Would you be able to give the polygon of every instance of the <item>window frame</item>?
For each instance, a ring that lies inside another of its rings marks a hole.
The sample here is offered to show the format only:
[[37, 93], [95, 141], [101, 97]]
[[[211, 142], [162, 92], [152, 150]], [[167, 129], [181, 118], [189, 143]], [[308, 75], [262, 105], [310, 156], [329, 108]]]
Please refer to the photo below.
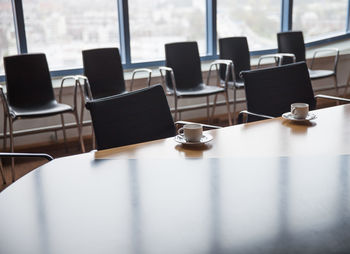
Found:
[[[123, 67], [125, 69], [130, 69], [144, 67], [157, 67], [165, 64], [165, 60], [159, 61], [153, 61], [132, 63], [131, 59], [129, 18], [128, 5], [128, 0], [117, 0], [117, 6], [119, 30], [120, 49]], [[218, 58], [217, 49], [217, 0], [206, 0], [206, 5], [206, 55], [201, 57], [202, 61], [214, 60]], [[19, 54], [28, 53], [25, 26], [22, 0], [11, 0], [12, 5], [14, 22], [16, 35], [17, 50]], [[293, 22], [293, 0], [281, 0], [281, 22], [280, 31], [282, 32], [292, 30]], [[350, 38], [350, 0], [348, 0], [346, 26], [344, 29], [344, 34], [306, 43], [306, 47], [322, 45], [328, 43]], [[82, 74], [84, 70], [81, 68], [76, 68], [72, 69], [54, 70], [50, 72], [53, 77], [69, 75]], [[259, 50], [250, 52], [251, 56], [274, 53], [278, 51], [275, 47], [274, 49]], [[0, 75], [0, 82], [5, 81], [5, 75]]]

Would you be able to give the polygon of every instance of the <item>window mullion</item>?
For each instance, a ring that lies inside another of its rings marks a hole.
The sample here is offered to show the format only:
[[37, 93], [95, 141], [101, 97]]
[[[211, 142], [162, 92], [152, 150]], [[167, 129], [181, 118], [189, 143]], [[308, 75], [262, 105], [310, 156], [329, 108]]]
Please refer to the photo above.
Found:
[[293, 9], [293, 0], [282, 0], [281, 14], [281, 31], [283, 32], [287, 31], [291, 31], [292, 29]]
[[13, 15], [15, 28], [16, 36], [16, 40], [18, 53], [26, 53], [28, 52], [27, 48], [27, 44], [25, 32], [25, 26], [23, 10], [22, 0], [13, 0], [11, 1], [12, 5]]
[[127, 66], [131, 64], [130, 42], [129, 18], [128, 7], [128, 0], [117, 0], [118, 2], [118, 12], [119, 24], [120, 50], [123, 63], [127, 65]]
[[347, 14], [346, 27], [346, 32], [349, 33], [350, 31], [350, 0], [348, 2]]
[[207, 50], [207, 54], [212, 56], [217, 54], [217, 34], [216, 11], [217, 1], [215, 0], [206, 0], [206, 32]]

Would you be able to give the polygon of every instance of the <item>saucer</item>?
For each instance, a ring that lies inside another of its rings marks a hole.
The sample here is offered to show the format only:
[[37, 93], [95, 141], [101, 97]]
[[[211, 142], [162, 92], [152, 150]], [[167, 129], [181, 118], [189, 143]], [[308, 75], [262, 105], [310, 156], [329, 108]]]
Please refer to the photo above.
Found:
[[204, 144], [212, 140], [214, 138], [209, 134], [203, 134], [200, 140], [201, 141], [196, 142], [192, 142], [186, 141], [185, 137], [182, 135], [176, 135], [174, 138], [176, 142], [186, 145], [199, 145]]
[[308, 113], [307, 117], [306, 118], [298, 119], [293, 116], [291, 112], [286, 112], [288, 113], [285, 113], [281, 116], [285, 119], [295, 121], [308, 121], [316, 119], [317, 117], [316, 115], [312, 113]]

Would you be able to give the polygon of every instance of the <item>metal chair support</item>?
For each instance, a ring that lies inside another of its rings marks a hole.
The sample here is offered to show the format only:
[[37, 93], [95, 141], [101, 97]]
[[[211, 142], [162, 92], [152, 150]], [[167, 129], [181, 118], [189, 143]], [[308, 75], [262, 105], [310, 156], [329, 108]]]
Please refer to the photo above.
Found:
[[133, 89], [134, 80], [136, 73], [145, 72], [148, 74], [147, 87], [149, 87], [151, 85], [152, 71], [151, 69], [145, 68], [141, 68], [139, 69], [135, 69], [132, 73], [132, 77], [130, 87], [130, 91], [134, 90]]
[[[229, 125], [231, 125], [235, 123], [235, 117], [233, 117], [233, 122], [232, 120], [229, 105], [228, 87], [229, 77], [230, 70], [235, 80], [235, 78], [234, 65], [232, 60], [221, 59], [217, 60], [216, 60], [210, 64], [207, 80], [207, 84], [209, 84], [212, 68], [215, 65], [217, 77], [219, 77], [219, 71], [218, 66], [222, 65], [226, 65], [225, 78], [224, 84], [225, 92], [225, 97], [228, 115]], [[212, 118], [214, 117], [217, 99], [217, 95], [215, 95], [213, 108], [212, 111]], [[235, 103], [234, 104], [234, 113], [236, 109]]]
[[[11, 158], [13, 162], [14, 157], [15, 158], [43, 158], [48, 160], [49, 161], [53, 160], [54, 158], [50, 155], [43, 153], [12, 153], [0, 152], [0, 172], [2, 177], [3, 183], [4, 184], [6, 184], [6, 181], [3, 170], [2, 158]], [[15, 180], [15, 173], [13, 167], [12, 169], [12, 182], [16, 181]]]
[[[78, 127], [78, 134], [82, 152], [84, 153], [85, 151], [84, 141], [82, 135], [82, 121], [79, 121], [78, 111], [77, 102], [77, 91], [79, 87], [82, 102], [84, 100], [81, 88], [78, 77], [74, 76], [67, 76], [62, 78], [61, 83], [59, 94], [59, 102], [62, 103], [62, 97], [63, 89], [65, 81], [69, 80], [73, 80], [74, 82], [74, 89], [73, 106], [73, 110], [72, 114], [74, 115], [76, 123]], [[63, 129], [64, 139], [65, 147], [66, 145], [66, 135], [64, 123], [64, 119], [63, 114], [61, 114], [62, 129]]]
[[[170, 67], [160, 66], [159, 69], [161, 76], [161, 83], [165, 92], [166, 92], [166, 95], [173, 95], [174, 97], [174, 104], [175, 108], [174, 119], [175, 123], [177, 121], [178, 107], [178, 98], [176, 84], [174, 73], [173, 69]], [[169, 72], [171, 77], [173, 88], [173, 92], [171, 92], [169, 88], [166, 85], [166, 72]]]
[[288, 53], [277, 53], [273, 54], [263, 55], [259, 57], [258, 62], [257, 68], [261, 68], [260, 67], [262, 60], [266, 59], [270, 59], [273, 58], [275, 62], [275, 65], [278, 66], [282, 65], [284, 57], [287, 57], [292, 58], [292, 62], [294, 63], [296, 62], [296, 58], [294, 54]]

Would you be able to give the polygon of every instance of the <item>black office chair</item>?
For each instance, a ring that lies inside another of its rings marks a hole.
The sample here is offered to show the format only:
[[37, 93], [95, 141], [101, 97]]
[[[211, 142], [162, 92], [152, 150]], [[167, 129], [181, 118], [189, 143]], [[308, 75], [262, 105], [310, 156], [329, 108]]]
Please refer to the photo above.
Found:
[[50, 74], [45, 54], [40, 53], [38, 54], [27, 54], [4, 57], [4, 66], [6, 77], [6, 85], [7, 91], [6, 96], [0, 87], [0, 95], [2, 99], [5, 114], [4, 121], [4, 148], [6, 147], [7, 133], [7, 120], [9, 121], [10, 139], [10, 151], [14, 153], [13, 128], [14, 121], [21, 119], [26, 119], [59, 115], [61, 116], [63, 135], [66, 144], [66, 138], [65, 127], [63, 114], [68, 113], [73, 114], [76, 121], [81, 148], [82, 152], [85, 152], [80, 123], [78, 117], [76, 101], [77, 87], [77, 83], [75, 83], [74, 98], [74, 103], [73, 107], [67, 104], [61, 103], [62, 99], [62, 89], [65, 81], [69, 79], [75, 79], [72, 77], [66, 77], [62, 79], [58, 103], [55, 98]]
[[[96, 49], [82, 50], [84, 72], [86, 79], [87, 77], [86, 84], [87, 87], [86, 92], [90, 94], [88, 94], [88, 99], [95, 99], [123, 93], [127, 92], [125, 84], [123, 69], [121, 59], [118, 48], [98, 48]], [[131, 86], [130, 90], [132, 90], [135, 74], [138, 72], [147, 72], [148, 76], [148, 80], [147, 85], [150, 86], [151, 78], [151, 69], [137, 69], [133, 71], [132, 77]]]
[[[328, 48], [326, 49], [322, 49], [314, 51], [313, 57], [311, 61], [309, 72], [311, 80], [315, 80], [325, 78], [334, 77], [334, 86], [338, 95], [337, 74], [337, 67], [339, 56], [339, 50], [335, 48]], [[277, 33], [278, 48], [278, 52], [283, 53], [290, 53], [294, 54], [297, 62], [306, 61], [305, 52], [305, 45], [302, 31], [291, 31], [285, 32]], [[314, 61], [316, 57], [321, 53], [334, 53], [334, 63], [331, 70], [317, 70], [313, 69]], [[284, 64], [291, 62], [287, 59], [289, 58], [284, 58]]]
[[[220, 59], [230, 60], [234, 63], [231, 66], [231, 70], [229, 70], [229, 75], [228, 88], [232, 88], [234, 93], [233, 108], [233, 123], [235, 123], [236, 108], [237, 100], [236, 89], [244, 89], [244, 81], [239, 75], [241, 71], [249, 70], [251, 69], [249, 48], [247, 38], [245, 37], [228, 37], [219, 39]], [[258, 67], [259, 69], [260, 64], [263, 59], [272, 58], [275, 60], [275, 64], [278, 65], [284, 57], [289, 56], [293, 57], [293, 54], [272, 54], [270, 55], [264, 55], [259, 58]], [[226, 65], [220, 65], [220, 83], [223, 87], [225, 85], [226, 71]], [[214, 100], [214, 104], [215, 106], [217, 97], [216, 96]], [[213, 113], [214, 115], [215, 108], [214, 106]]]
[[166, 91], [167, 95], [174, 95], [175, 113], [175, 121], [177, 120], [178, 110], [178, 99], [183, 98], [203, 97], [207, 97], [207, 115], [209, 121], [209, 96], [222, 93], [225, 96], [228, 114], [229, 123], [232, 124], [231, 116], [229, 106], [229, 101], [227, 89], [227, 86], [223, 87], [217, 86], [209, 86], [211, 71], [212, 66], [216, 66], [221, 64], [225, 64], [228, 66], [227, 71], [227, 82], [228, 80], [228, 72], [232, 63], [227, 61], [214, 61], [210, 66], [208, 75], [207, 84], [203, 84], [201, 65], [197, 42], [180, 42], [176, 43], [165, 44], [166, 67], [160, 67], [160, 71], [162, 79], [162, 83]]
[[247, 114], [247, 120], [248, 122], [281, 116], [284, 113], [290, 111], [290, 105], [297, 102], [308, 103], [310, 110], [314, 110], [316, 107], [316, 99], [318, 98], [331, 99], [346, 102], [350, 102], [350, 100], [342, 98], [324, 95], [314, 95], [307, 66], [305, 62], [298, 62], [300, 63], [289, 64], [277, 67], [247, 71], [242, 71], [240, 76], [244, 79], [247, 102], [247, 111], [241, 111], [239, 115], [239, 123], [243, 122], [243, 116]]
[[[77, 76], [84, 80], [84, 85], [85, 101], [126, 93], [127, 91], [124, 78], [124, 74], [121, 59], [118, 48], [112, 47], [114, 48], [102, 48], [83, 50], [82, 52], [84, 71], [84, 76]], [[136, 74], [142, 72], [146, 72], [148, 77], [147, 84], [148, 88], [150, 86], [152, 70], [143, 68], [141, 69], [136, 69], [132, 72], [132, 76], [130, 88], [132, 92], [135, 76]], [[82, 107], [81, 116], [81, 121], [83, 121], [83, 117], [84, 107]]]
[[[3, 166], [2, 159], [5, 158], [12, 158], [10, 159], [19, 158], [43, 158], [49, 161], [53, 160], [53, 157], [50, 155], [43, 153], [12, 153], [0, 152], [0, 172], [2, 177], [3, 183], [4, 184], [6, 184], [6, 181], [3, 170]], [[11, 170], [12, 176], [12, 180], [14, 183], [15, 179], [15, 174], [14, 167], [12, 167], [12, 172]]]
[[158, 139], [174, 136], [176, 133], [175, 127], [166, 98], [163, 91], [162, 86], [156, 86], [131, 92], [126, 94], [111, 96], [95, 100], [87, 101], [86, 106], [90, 112], [96, 137], [97, 148], [98, 150], [138, 143]]
[[[181, 121], [174, 123], [166, 97], [161, 85], [156, 85], [150, 87], [124, 94], [106, 97], [104, 98], [88, 101], [86, 105], [90, 112], [96, 137], [97, 147], [98, 150], [105, 149], [144, 142], [164, 138], [175, 136], [177, 124], [185, 124], [189, 122]], [[209, 125], [203, 125], [204, 128], [218, 128], [220, 127]]]

